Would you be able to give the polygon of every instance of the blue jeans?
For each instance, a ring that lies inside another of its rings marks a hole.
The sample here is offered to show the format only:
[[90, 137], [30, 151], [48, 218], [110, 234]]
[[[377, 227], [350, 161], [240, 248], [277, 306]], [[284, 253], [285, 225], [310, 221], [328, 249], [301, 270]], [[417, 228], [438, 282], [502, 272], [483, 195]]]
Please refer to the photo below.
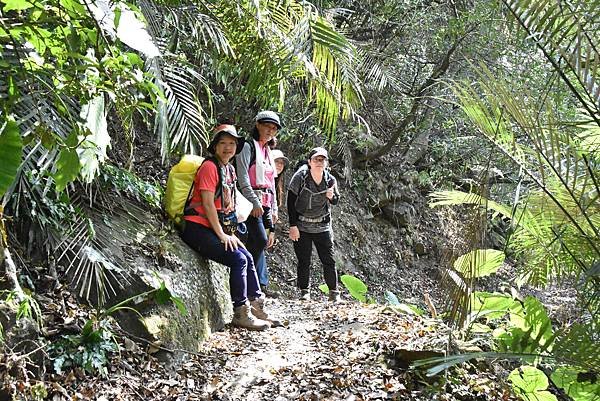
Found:
[[248, 251], [252, 254], [253, 258], [255, 264], [257, 264], [260, 257], [266, 247], [268, 238], [267, 239], [267, 235], [262, 217], [258, 218], [251, 216], [249, 216], [245, 223], [247, 227], [247, 247]]
[[256, 268], [259, 282], [261, 286], [267, 286], [268, 284], [268, 271], [265, 252], [263, 251], [256, 264]]
[[230, 293], [234, 308], [243, 305], [244, 305], [248, 299], [256, 299], [263, 295], [260, 289], [254, 263], [252, 256], [245, 248], [241, 247], [234, 251], [230, 250], [226, 251], [224, 246], [219, 239], [213, 230], [200, 224], [192, 222], [186, 221], [184, 230], [181, 235], [182, 240], [202, 256], [229, 267], [230, 273]]

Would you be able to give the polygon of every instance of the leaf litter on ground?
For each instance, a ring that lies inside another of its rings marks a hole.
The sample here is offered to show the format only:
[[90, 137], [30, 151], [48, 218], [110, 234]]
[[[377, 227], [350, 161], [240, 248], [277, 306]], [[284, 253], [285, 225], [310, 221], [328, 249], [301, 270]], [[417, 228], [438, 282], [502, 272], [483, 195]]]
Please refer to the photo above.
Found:
[[[176, 369], [161, 362], [158, 354], [149, 354], [147, 345], [119, 331], [120, 352], [113, 354], [107, 377], [88, 375], [80, 369], [73, 369], [62, 375], [47, 375], [45, 382], [50, 399], [65, 400], [101, 399], [120, 400], [372, 400], [385, 399], [408, 400], [513, 400], [506, 386], [494, 376], [492, 371], [461, 369], [460, 374], [452, 373], [451, 379], [445, 376], [426, 378], [424, 373], [407, 369], [397, 358], [407, 352], [444, 352], [450, 330], [442, 321], [422, 316], [399, 314], [386, 306], [346, 301], [337, 304], [316, 300], [306, 302], [283, 299], [268, 299], [268, 308], [278, 316], [289, 320], [289, 325], [258, 333], [228, 326], [222, 331], [214, 333], [198, 352], [190, 353]], [[66, 298], [69, 319], [54, 317], [56, 322], [85, 321], [85, 314], [70, 297]], [[53, 307], [49, 313], [62, 314], [61, 308]]]

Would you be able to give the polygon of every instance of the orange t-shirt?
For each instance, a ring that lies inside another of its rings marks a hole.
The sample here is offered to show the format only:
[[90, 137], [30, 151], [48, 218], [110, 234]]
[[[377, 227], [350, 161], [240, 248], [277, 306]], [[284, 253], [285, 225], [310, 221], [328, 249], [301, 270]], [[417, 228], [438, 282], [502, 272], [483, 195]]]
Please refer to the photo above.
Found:
[[[206, 160], [198, 169], [194, 182], [194, 188], [192, 198], [189, 203], [191, 205], [198, 205], [194, 209], [199, 215], [186, 215], [182, 218], [186, 220], [201, 224], [209, 228], [212, 228], [209, 221], [206, 216], [206, 212], [202, 204], [201, 191], [208, 191], [214, 193], [218, 192], [219, 178], [219, 172], [215, 163], [210, 160]], [[234, 211], [235, 207], [231, 197], [235, 187], [235, 173], [233, 167], [229, 164], [225, 166], [221, 166], [223, 179], [223, 193], [215, 198], [214, 203], [217, 211], [222, 211], [226, 214]]]

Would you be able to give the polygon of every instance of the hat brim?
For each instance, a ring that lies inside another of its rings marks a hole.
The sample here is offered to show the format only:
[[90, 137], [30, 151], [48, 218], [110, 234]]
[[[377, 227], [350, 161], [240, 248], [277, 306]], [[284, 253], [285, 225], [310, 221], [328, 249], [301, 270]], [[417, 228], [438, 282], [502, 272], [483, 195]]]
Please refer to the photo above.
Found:
[[273, 160], [276, 160], [283, 159], [284, 163], [286, 166], [289, 165], [289, 159], [287, 157], [283, 156], [279, 157], [278, 157]]
[[259, 120], [257, 120], [257, 123], [272, 123], [276, 125], [278, 129], [280, 129], [282, 128], [280, 123], [278, 121], [271, 118], [263, 118]]
[[215, 155], [215, 148], [217, 143], [223, 135], [227, 135], [231, 136], [237, 139], [237, 143], [236, 150], [235, 154], [237, 155], [242, 151], [244, 143], [244, 138], [236, 134], [235, 135], [228, 131], [219, 131], [213, 138], [209, 144], [207, 148], [208, 153]]
[[329, 159], [328, 154], [321, 152], [317, 152], [309, 157], [312, 159], [316, 157], [321, 156], [322, 156], [326, 158], [327, 160]]

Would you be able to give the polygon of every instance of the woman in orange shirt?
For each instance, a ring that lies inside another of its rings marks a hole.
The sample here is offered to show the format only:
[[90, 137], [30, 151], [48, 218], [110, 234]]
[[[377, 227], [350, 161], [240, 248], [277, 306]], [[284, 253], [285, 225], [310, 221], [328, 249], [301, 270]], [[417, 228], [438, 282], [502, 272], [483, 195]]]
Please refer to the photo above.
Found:
[[234, 310], [233, 325], [253, 330], [264, 330], [272, 326], [282, 325], [279, 321], [269, 316], [264, 310], [264, 296], [260, 289], [252, 256], [245, 248], [240, 240], [234, 235], [237, 229], [237, 221], [235, 217], [235, 190], [236, 180], [235, 169], [229, 162], [241, 149], [242, 140], [233, 125], [221, 124], [215, 128], [213, 137], [207, 149], [212, 156], [207, 158], [198, 169], [195, 179], [191, 200], [184, 213], [185, 227], [182, 233], [182, 239], [202, 256], [228, 266], [230, 270], [230, 291]]

